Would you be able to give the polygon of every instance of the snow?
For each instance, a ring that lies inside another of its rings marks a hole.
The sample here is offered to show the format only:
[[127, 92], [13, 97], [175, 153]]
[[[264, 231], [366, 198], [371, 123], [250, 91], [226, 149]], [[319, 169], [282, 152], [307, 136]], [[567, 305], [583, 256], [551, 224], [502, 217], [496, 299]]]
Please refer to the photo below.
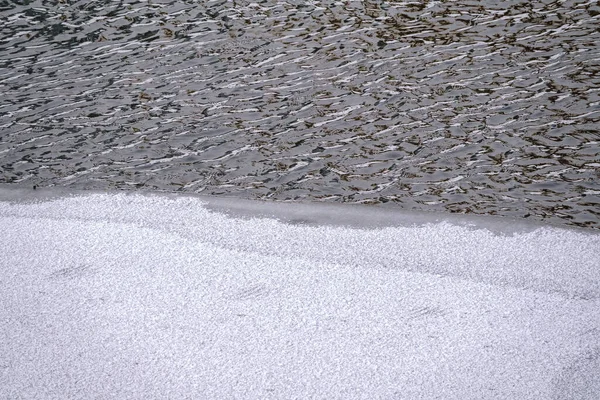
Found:
[[527, 224], [511, 220], [414, 213], [360, 206], [268, 203], [217, 198], [162, 195], [82, 193], [76, 195], [0, 189], [0, 398], [278, 398], [495, 399], [518, 398], [555, 399], [600, 399], [600, 234], [591, 231]]

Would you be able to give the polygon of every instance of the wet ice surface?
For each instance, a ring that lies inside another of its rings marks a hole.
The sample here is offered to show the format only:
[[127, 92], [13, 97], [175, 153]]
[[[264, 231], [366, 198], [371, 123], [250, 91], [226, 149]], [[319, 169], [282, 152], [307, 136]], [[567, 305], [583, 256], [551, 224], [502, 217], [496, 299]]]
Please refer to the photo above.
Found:
[[[495, 219], [440, 217], [437, 222], [406, 212], [404, 223], [375, 227], [370, 217], [361, 228], [357, 217], [350, 227], [342, 226], [347, 214], [347, 205], [308, 205], [303, 213], [313, 226], [291, 223], [296, 205], [279, 205], [278, 219], [259, 217], [265, 209], [260, 203], [202, 197], [93, 194], [68, 198], [55, 193], [44, 202], [45, 193], [0, 191], [0, 196], [0, 296], [3, 339], [0, 343], [0, 397], [269, 398], [330, 398], [597, 399], [600, 395], [600, 270], [600, 234], [545, 226], [513, 229]], [[324, 207], [331, 221], [326, 225], [317, 223]], [[395, 213], [371, 208], [383, 220]]]
[[27, 186], [69, 186], [75, 188], [129, 188], [233, 195], [238, 197], [397, 204], [406, 209], [494, 214], [597, 227], [600, 189], [599, 120], [600, 6], [594, 1], [502, 2], [420, 2], [268, 2], [60, 2], [30, 1], [26, 5], [0, 4], [0, 180]]

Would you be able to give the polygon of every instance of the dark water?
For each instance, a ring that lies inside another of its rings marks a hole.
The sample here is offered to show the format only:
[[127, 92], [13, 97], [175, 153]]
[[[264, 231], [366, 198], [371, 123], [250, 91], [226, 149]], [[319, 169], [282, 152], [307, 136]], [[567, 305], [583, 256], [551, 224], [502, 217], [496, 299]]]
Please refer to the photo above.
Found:
[[69, 186], [74, 188], [160, 190], [232, 195], [238, 197], [394, 204], [409, 209], [495, 214], [600, 228], [600, 7], [597, 1], [505, 1], [501, 3], [486, 1], [383, 2], [331, 1], [92, 2], [55, 1], [0, 2], [0, 182], [26, 186]]

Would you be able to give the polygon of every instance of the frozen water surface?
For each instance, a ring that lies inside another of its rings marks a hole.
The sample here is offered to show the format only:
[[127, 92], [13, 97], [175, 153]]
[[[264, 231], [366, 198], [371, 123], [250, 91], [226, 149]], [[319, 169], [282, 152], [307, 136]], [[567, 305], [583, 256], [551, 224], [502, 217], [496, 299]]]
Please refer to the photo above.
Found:
[[600, 399], [600, 234], [588, 231], [511, 223], [508, 219], [461, 218], [440, 214], [402, 214], [381, 209], [339, 205], [274, 204], [205, 197], [123, 194], [67, 195], [2, 189], [0, 193], [0, 319], [3, 325], [0, 346], [0, 398], [254, 398], [521, 399]]

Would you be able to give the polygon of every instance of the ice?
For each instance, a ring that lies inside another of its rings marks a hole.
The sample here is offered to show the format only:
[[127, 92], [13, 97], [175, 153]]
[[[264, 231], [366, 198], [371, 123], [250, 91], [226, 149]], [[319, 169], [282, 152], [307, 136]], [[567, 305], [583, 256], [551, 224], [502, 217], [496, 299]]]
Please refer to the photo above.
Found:
[[600, 236], [597, 232], [529, 224], [507, 219], [463, 217], [357, 206], [258, 202], [221, 198], [162, 195], [39, 192], [0, 189], [0, 318], [3, 332], [0, 342], [0, 398], [319, 398], [486, 399], [525, 398], [548, 399], [600, 399]]

